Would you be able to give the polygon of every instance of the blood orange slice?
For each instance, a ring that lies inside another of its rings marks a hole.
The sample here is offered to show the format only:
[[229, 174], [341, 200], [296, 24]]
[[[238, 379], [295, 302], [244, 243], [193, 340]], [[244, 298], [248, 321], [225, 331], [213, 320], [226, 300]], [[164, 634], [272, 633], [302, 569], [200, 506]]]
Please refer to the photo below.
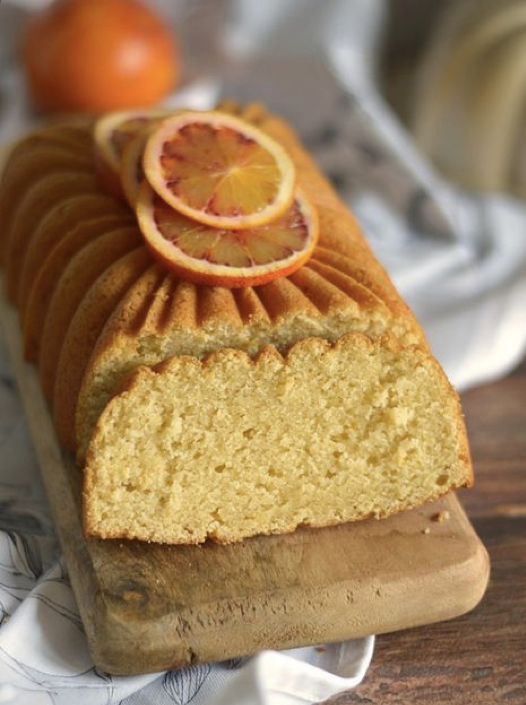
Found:
[[147, 141], [143, 163], [148, 182], [163, 200], [184, 215], [205, 224], [224, 229], [251, 228], [269, 223], [287, 211], [293, 199], [295, 183], [295, 169], [292, 161], [283, 147], [259, 129], [237, 117], [217, 111], [207, 112], [186, 111], [164, 120], [152, 133]]
[[120, 178], [122, 157], [127, 145], [139, 134], [170, 114], [166, 111], [153, 111], [121, 111], [109, 113], [95, 122], [94, 133], [95, 151], [97, 171], [105, 187], [114, 195], [122, 196], [121, 182]]
[[215, 286], [238, 287], [260, 285], [292, 273], [308, 260], [316, 244], [318, 236], [318, 218], [315, 210], [302, 192], [296, 188], [292, 203], [281, 217], [269, 224], [249, 229], [219, 229], [192, 220], [176, 211], [155, 193], [147, 182], [143, 182], [139, 193], [137, 213], [140, 228], [153, 255], [183, 278], [195, 283]]
[[147, 128], [128, 142], [122, 154], [120, 166], [120, 178], [123, 191], [126, 198], [130, 206], [134, 209], [137, 202], [140, 187], [145, 178], [142, 161], [145, 146], [149, 133]]

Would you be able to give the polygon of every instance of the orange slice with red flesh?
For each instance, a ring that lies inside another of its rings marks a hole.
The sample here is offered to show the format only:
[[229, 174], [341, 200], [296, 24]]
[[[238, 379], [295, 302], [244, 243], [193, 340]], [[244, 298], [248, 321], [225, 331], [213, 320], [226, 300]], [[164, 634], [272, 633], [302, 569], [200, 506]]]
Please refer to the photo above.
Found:
[[316, 211], [299, 188], [295, 190], [292, 203], [283, 215], [271, 223], [248, 229], [221, 229], [197, 222], [176, 211], [153, 191], [147, 182], [143, 182], [139, 192], [137, 211], [139, 225], [149, 248], [154, 256], [184, 279], [200, 284], [233, 288], [260, 285], [290, 274], [300, 268], [310, 257], [318, 239], [318, 219]]
[[185, 111], [164, 120], [153, 130], [146, 144], [143, 165], [147, 180], [161, 198], [180, 213], [201, 223], [217, 228], [238, 230], [260, 226], [275, 220], [287, 211], [293, 200], [296, 179], [294, 164], [283, 147], [259, 129], [239, 118], [219, 111], [203, 112]]
[[115, 196], [122, 197], [121, 176], [121, 161], [127, 145], [139, 134], [172, 113], [165, 111], [153, 111], [124, 111], [112, 112], [97, 120], [94, 127], [95, 159], [97, 172], [105, 188]]
[[120, 165], [120, 179], [123, 192], [130, 206], [134, 209], [137, 203], [140, 187], [145, 178], [142, 162], [145, 145], [149, 135], [148, 130], [144, 130], [128, 142], [123, 152]]

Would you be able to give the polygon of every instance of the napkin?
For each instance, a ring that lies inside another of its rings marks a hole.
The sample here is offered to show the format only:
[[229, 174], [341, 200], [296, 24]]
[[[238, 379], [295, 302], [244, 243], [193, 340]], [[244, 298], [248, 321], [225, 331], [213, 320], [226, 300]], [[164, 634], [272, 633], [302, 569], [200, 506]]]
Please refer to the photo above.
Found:
[[[263, 101], [292, 121], [324, 170], [358, 216], [371, 245], [422, 322], [433, 349], [454, 384], [461, 390], [504, 374], [523, 356], [526, 345], [524, 314], [526, 303], [526, 213], [522, 203], [497, 194], [483, 196], [456, 189], [439, 177], [419, 153], [376, 89], [373, 69], [385, 11], [383, 0], [230, 0], [155, 0], [154, 4], [178, 25], [185, 56], [197, 75], [166, 103], [206, 109], [221, 97]], [[132, 678], [113, 677], [97, 670], [90, 661], [82, 628], [40, 484], [35, 460], [6, 355], [0, 352], [0, 450], [3, 459], [0, 486], [0, 702], [35, 705], [76, 701], [80, 705], [109, 703], [167, 705], [171, 703], [287, 705], [316, 702], [359, 684], [372, 658], [374, 637], [284, 653], [264, 652], [251, 659], [204, 665]], [[13, 52], [14, 40], [22, 12], [46, 4], [47, 0], [3, 1], [0, 7], [0, 142], [12, 139], [34, 121]], [[214, 17], [213, 33], [205, 20]]]
[[91, 662], [83, 629], [52, 524], [29, 434], [4, 345], [0, 343], [0, 449], [2, 460], [0, 483], [0, 702], [12, 705], [71, 705], [73, 698], [78, 705], [107, 705], [114, 702], [123, 705], [185, 705], [191, 701], [193, 705], [287, 705], [312, 703], [353, 687], [362, 680], [372, 656], [374, 638], [370, 637], [333, 645], [325, 645], [282, 652], [264, 652], [251, 659], [233, 659], [222, 663], [202, 665], [136, 677], [115, 677], [100, 671]]

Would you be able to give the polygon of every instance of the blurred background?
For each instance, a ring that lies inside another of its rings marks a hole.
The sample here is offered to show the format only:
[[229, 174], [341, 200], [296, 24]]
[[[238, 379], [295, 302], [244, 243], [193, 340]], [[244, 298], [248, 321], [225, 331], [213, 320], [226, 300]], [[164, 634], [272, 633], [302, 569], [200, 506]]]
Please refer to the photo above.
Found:
[[[330, 43], [348, 44], [345, 48], [363, 56], [364, 61], [380, 91], [423, 150], [446, 176], [470, 188], [503, 189], [522, 197], [526, 196], [526, 157], [524, 145], [526, 56], [523, 43], [526, 30], [526, 4], [520, 0], [391, 0], [387, 2], [352, 0], [314, 4], [308, 0], [265, 3], [262, 8], [253, 0], [143, 0], [173, 36], [174, 56], [155, 56], [156, 37], [144, 48], [143, 67], [137, 70], [136, 86], [123, 101], [119, 93], [119, 74], [113, 69], [136, 38], [136, 29], [123, 23], [109, 28], [104, 41], [113, 44], [113, 64], [110, 55], [95, 57], [89, 45], [101, 44], [101, 37], [88, 38], [89, 32], [100, 36], [103, 14], [117, 14], [109, 6], [119, 4], [119, 11], [137, 16], [136, 1], [68, 0], [76, 7], [69, 17], [47, 22], [48, 38], [24, 53], [28, 26], [53, 3], [49, 0], [0, 0], [0, 65], [3, 83], [7, 83], [9, 72], [25, 67], [30, 77], [35, 109], [38, 105], [38, 88], [30, 64], [45, 65], [52, 41], [70, 34], [71, 45], [56, 64], [72, 61], [71, 50], [77, 47], [80, 33], [84, 35], [85, 57], [76, 52], [75, 62], [85, 62], [90, 73], [89, 86], [74, 86], [74, 72], [64, 73], [64, 88], [80, 94], [77, 109], [98, 111], [98, 100], [89, 97], [94, 91], [114, 93], [103, 109], [140, 106], [163, 99], [175, 89], [182, 91], [204, 77], [220, 83], [201, 99], [212, 100], [211, 93], [236, 94], [242, 99], [264, 100], [306, 129], [313, 124], [312, 116], [303, 121], [292, 103], [309, 104], [309, 112], [327, 109], [327, 95], [320, 91], [324, 54], [344, 48]], [[288, 65], [283, 76], [272, 69], [299, 58], [303, 55], [299, 71]], [[51, 92], [50, 109], [61, 110], [61, 102]], [[147, 91], [139, 83], [153, 84], [162, 73], [161, 85]], [[4, 111], [12, 96], [3, 92]], [[99, 12], [83, 10], [91, 5], [101, 5]], [[305, 93], [311, 93], [316, 86], [316, 99], [309, 101]], [[308, 66], [304, 60], [309, 53], [316, 68]], [[130, 81], [123, 66], [120, 79]]]
[[436, 355], [460, 390], [505, 374], [522, 359], [526, 346], [526, 134], [526, 1], [513, 0], [233, 0], [0, 0], [0, 142], [9, 142], [32, 124], [68, 110], [92, 113], [158, 104], [209, 109], [221, 98], [261, 101], [290, 120], [340, 193], [358, 215], [370, 243], [423, 324]]
[[[381, 88], [400, 117], [413, 133], [419, 146], [445, 175], [466, 187], [487, 190], [505, 190], [522, 198], [526, 197], [526, 178], [525, 127], [526, 46], [524, 42], [526, 26], [526, 4], [520, 0], [470, 0], [466, 1], [432, 0], [425, 3], [415, 3], [410, 0], [394, 0], [390, 5], [389, 17], [381, 61]], [[413, 20], [409, 23], [403, 21], [410, 13]]]

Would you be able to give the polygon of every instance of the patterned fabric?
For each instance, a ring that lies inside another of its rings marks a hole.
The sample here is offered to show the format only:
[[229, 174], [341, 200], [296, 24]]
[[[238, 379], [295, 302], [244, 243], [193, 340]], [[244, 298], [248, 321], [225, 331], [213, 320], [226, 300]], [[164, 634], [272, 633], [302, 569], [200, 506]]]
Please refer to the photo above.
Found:
[[[113, 677], [96, 669], [91, 662], [82, 625], [56, 538], [24, 418], [24, 414], [12, 376], [3, 342], [0, 337], [0, 698], [0, 702], [15, 705], [71, 705], [73, 694], [78, 705], [109, 705], [116, 702], [125, 705], [165, 705], [208, 704], [246, 663], [246, 659], [235, 659], [218, 664], [208, 664], [139, 677]], [[354, 660], [348, 675], [359, 674], [360, 680], [372, 654], [371, 638], [345, 644], [347, 650], [351, 649]], [[302, 653], [297, 656], [307, 661], [310, 654]]]

